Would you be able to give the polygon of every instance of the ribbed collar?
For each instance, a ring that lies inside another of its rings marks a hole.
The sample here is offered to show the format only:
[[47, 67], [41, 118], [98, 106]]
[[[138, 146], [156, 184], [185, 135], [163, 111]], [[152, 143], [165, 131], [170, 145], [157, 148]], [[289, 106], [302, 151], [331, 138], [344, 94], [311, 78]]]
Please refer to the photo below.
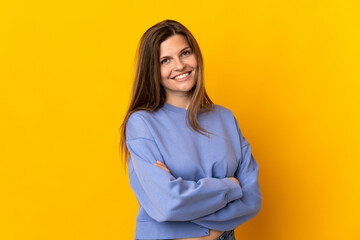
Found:
[[165, 102], [163, 106], [164, 109], [168, 110], [182, 114], [185, 114], [186, 116], [187, 109], [185, 109], [178, 107], [175, 106]]

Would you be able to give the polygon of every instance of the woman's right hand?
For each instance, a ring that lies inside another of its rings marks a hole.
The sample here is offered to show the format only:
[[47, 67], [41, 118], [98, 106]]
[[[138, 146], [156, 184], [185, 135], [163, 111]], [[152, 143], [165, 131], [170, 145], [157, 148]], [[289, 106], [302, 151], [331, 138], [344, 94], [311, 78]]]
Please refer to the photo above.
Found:
[[240, 185], [239, 181], [235, 178], [233, 177], [229, 177], [230, 179], [234, 181], [240, 186]]

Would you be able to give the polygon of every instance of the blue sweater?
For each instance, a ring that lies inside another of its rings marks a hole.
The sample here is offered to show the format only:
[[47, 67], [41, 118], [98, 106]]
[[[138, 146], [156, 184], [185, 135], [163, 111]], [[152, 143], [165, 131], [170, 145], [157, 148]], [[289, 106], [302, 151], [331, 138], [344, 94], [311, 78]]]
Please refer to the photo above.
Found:
[[[253, 157], [249, 143], [243, 136], [239, 128], [238, 123], [231, 110], [219, 105], [213, 104], [215, 111], [198, 114], [198, 121], [207, 131], [211, 132], [211, 139], [192, 130], [186, 124], [186, 110], [166, 103], [158, 111], [137, 111], [129, 117], [126, 129], [126, 144], [130, 153], [128, 164], [129, 182], [139, 204], [139, 210], [136, 219], [135, 239], [168, 239], [198, 237], [208, 235], [210, 229], [225, 231], [233, 229], [257, 215], [261, 208], [262, 200], [258, 179], [259, 167]], [[153, 164], [157, 160], [163, 162], [172, 174]], [[238, 179], [240, 186], [235, 182], [227, 177], [234, 177]]]

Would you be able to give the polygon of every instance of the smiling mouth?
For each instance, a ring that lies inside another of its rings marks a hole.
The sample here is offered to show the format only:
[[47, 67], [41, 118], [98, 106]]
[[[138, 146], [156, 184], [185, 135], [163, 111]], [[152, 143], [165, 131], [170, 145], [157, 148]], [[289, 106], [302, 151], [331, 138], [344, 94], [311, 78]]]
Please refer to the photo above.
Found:
[[192, 71], [188, 71], [188, 72], [175, 76], [177, 77], [170, 78], [174, 80], [175, 80], [184, 78], [188, 76], [190, 74], [191, 74]]

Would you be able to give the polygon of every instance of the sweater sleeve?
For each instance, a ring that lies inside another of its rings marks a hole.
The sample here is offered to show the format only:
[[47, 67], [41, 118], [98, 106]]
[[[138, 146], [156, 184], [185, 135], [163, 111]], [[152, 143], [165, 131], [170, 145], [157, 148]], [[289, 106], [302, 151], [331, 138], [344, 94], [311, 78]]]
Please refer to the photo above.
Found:
[[243, 136], [238, 126], [236, 118], [234, 117], [239, 135], [241, 146], [241, 153], [242, 151], [240, 162], [234, 176], [238, 179], [243, 192], [243, 195], [241, 199], [237, 199], [228, 203], [224, 208], [206, 216], [197, 219], [193, 219], [192, 222], [207, 228], [222, 231], [227, 231], [235, 228], [257, 215], [261, 208], [262, 202], [262, 196], [260, 190], [258, 179], [259, 167], [251, 152], [251, 148], [247, 140]]
[[219, 178], [204, 178], [197, 181], [185, 180], [180, 177], [176, 178], [174, 176], [153, 164], [156, 160], [163, 161], [162, 156], [146, 124], [146, 120], [139, 114], [133, 113], [129, 118], [127, 123], [126, 130], [127, 139], [126, 143], [130, 153], [129, 162], [129, 169], [130, 185], [133, 190], [138, 201], [150, 217], [159, 222], [168, 221], [187, 221], [201, 217], [217, 211], [223, 208], [231, 201], [241, 198], [242, 194], [240, 186], [229, 178], [217, 179]]

